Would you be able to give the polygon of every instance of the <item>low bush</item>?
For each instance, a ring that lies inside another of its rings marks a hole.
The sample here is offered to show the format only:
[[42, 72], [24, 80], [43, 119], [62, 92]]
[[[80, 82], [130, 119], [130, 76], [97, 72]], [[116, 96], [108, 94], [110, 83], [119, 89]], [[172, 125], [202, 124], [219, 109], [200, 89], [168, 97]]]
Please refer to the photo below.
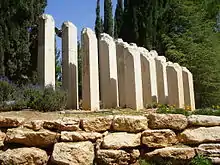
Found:
[[201, 155], [198, 155], [194, 157], [191, 161], [187, 162], [178, 162], [177, 160], [177, 163], [174, 159], [173, 161], [169, 160], [163, 160], [159, 158], [155, 159], [157, 160], [148, 161], [143, 159], [139, 160], [139, 164], [142, 165], [170, 165], [181, 164], [188, 165], [186, 164], [191, 165], [212, 165], [211, 159], [210, 161], [208, 158], [207, 158]]
[[186, 116], [193, 115], [205, 115], [220, 116], [220, 109], [210, 109], [212, 108], [198, 109], [193, 111], [185, 109], [177, 108], [176, 108], [173, 106], [163, 105], [159, 105], [156, 112], [158, 113], [165, 114], [182, 114]]
[[42, 111], [44, 112], [49, 111], [57, 111], [65, 108], [66, 104], [67, 97], [65, 92], [59, 88], [55, 90], [54, 91], [53, 87], [49, 86], [44, 89], [42, 89], [38, 86], [31, 85], [19, 87], [12, 83], [7, 80], [2, 80], [1, 78], [0, 83], [0, 110], [3, 111], [17, 110], [28, 109], [26, 108]]
[[198, 155], [195, 157], [194, 158], [191, 162], [190, 165], [212, 165], [211, 159], [210, 161], [208, 158], [207, 158], [201, 155]]

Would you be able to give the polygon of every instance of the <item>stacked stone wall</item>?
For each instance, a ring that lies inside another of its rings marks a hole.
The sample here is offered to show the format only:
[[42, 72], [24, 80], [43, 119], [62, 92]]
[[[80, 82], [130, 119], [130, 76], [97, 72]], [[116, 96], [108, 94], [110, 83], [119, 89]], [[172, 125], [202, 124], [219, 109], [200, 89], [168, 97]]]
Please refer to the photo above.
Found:
[[97, 117], [86, 117], [82, 118], [66, 117], [59, 118], [55, 120], [29, 120], [24, 118], [0, 116], [0, 144], [1, 148], [0, 157], [0, 163], [5, 165], [18, 164], [34, 164], [38, 165], [55, 164], [64, 165], [68, 164], [73, 165], [89, 165], [94, 164], [101, 165], [105, 164], [110, 165], [116, 164], [121, 165], [139, 164], [140, 159], [148, 161], [163, 161], [168, 160], [176, 164], [187, 164], [198, 154], [208, 157], [216, 164], [220, 163], [220, 117], [212, 116], [193, 115], [188, 117], [178, 114], [153, 114], [139, 116], [123, 115], [113, 115]]

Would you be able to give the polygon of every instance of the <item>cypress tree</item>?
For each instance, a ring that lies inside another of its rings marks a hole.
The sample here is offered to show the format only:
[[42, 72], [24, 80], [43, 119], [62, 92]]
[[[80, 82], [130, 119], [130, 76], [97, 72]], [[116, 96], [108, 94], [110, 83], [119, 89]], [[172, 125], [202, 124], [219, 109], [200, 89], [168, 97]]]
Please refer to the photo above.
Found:
[[121, 29], [123, 21], [123, 2], [122, 0], [118, 0], [117, 3], [116, 9], [115, 12], [115, 16], [114, 31], [114, 37], [116, 38], [121, 37]]
[[111, 36], [113, 36], [113, 21], [112, 6], [112, 1], [110, 0], [104, 0], [104, 32], [110, 35]]
[[95, 29], [96, 35], [98, 40], [100, 38], [100, 34], [102, 31], [102, 24], [100, 14], [100, 0], [97, 0], [96, 13]]
[[[46, 5], [46, 0], [19, 0], [16, 4], [14, 0], [0, 0], [0, 33], [2, 33], [0, 40], [1, 45], [0, 56], [1, 57], [0, 64], [4, 63], [4, 67], [5, 68], [1, 67], [1, 75], [5, 75], [11, 80], [13, 80], [19, 83], [27, 82], [31, 65], [32, 65], [31, 59], [31, 55], [32, 43], [34, 43], [34, 36], [32, 39], [32, 32], [34, 32], [34, 29], [37, 29], [36, 24], [38, 16], [43, 13]], [[36, 44], [35, 46], [36, 50], [37, 48]]]

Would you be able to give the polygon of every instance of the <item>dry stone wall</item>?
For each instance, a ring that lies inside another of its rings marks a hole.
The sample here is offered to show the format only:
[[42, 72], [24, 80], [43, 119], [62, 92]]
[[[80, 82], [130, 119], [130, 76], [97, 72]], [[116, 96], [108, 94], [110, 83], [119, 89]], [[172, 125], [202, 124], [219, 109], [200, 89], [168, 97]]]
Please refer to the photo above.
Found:
[[210, 158], [214, 164], [220, 163], [220, 117], [212, 116], [193, 115], [188, 117], [178, 114], [156, 114], [152, 114], [139, 116], [123, 115], [114, 115], [98, 117], [75, 118], [71, 117], [66, 117], [54, 120], [35, 120], [29, 121], [23, 118], [0, 116], [0, 142], [1, 146], [0, 157], [0, 164], [8, 165], [15, 164], [29, 164], [44, 165], [48, 164], [71, 165], [89, 165], [93, 164], [102, 165], [127, 165], [134, 164], [138, 165], [140, 159], [151, 160], [158, 160], [163, 161], [168, 160], [177, 165], [189, 163], [195, 156], [199, 154]]
[[[147, 49], [140, 47], [133, 43], [129, 44], [120, 39], [115, 40], [107, 34], [101, 34], [100, 40], [96, 38], [95, 32], [88, 28], [84, 28], [81, 33], [82, 71], [82, 109], [95, 111], [100, 109], [100, 105], [106, 109], [119, 107], [124, 108], [129, 108], [137, 110], [145, 108], [155, 103], [164, 104], [168, 104], [180, 108], [195, 109], [194, 91], [193, 82], [193, 77], [191, 73], [187, 68], [183, 67], [176, 63], [167, 62], [165, 56], [159, 56], [155, 50], [148, 51]], [[64, 22], [61, 32], [62, 32], [62, 68], [63, 88], [67, 90], [68, 96], [67, 108], [72, 109], [79, 109], [78, 88], [77, 37], [77, 28], [70, 22]], [[54, 27], [54, 21], [52, 16], [44, 14], [40, 17], [39, 30], [39, 38], [38, 72], [41, 86], [55, 85], [55, 57], [54, 52], [55, 48], [54, 39], [55, 34]]]

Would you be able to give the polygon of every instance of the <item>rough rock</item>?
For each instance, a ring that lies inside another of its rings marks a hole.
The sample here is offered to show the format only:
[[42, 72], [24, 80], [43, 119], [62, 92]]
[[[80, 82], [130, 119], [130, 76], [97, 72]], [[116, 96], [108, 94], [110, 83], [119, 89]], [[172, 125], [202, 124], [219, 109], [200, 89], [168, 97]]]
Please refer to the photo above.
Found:
[[94, 156], [94, 147], [92, 143], [88, 141], [87, 142], [83, 142], [71, 143], [73, 142], [65, 143], [57, 143], [55, 144], [51, 159], [51, 162], [55, 164], [64, 165], [89, 165], [93, 164]]
[[114, 131], [118, 131], [133, 132], [138, 132], [148, 129], [148, 121], [146, 117], [142, 116], [119, 116], [119, 115], [114, 117], [112, 126]]
[[6, 135], [5, 133], [0, 131], [0, 147], [4, 146], [4, 142]]
[[0, 116], [0, 127], [3, 128], [9, 128], [18, 127], [23, 124], [25, 119], [24, 118], [16, 117], [8, 117]]
[[220, 142], [220, 127], [218, 126], [214, 127], [210, 127], [206, 128], [207, 127], [202, 127], [191, 129], [187, 129], [182, 132], [179, 136], [179, 141], [186, 144], [197, 144], [211, 142]]
[[124, 132], [120, 132], [118, 133], [111, 133], [104, 137], [102, 144], [102, 148], [109, 149], [116, 149], [125, 148], [136, 147], [140, 145], [141, 134], [133, 134]]
[[157, 149], [151, 152], [145, 154], [146, 158], [148, 159], [152, 159], [160, 157], [163, 158], [179, 160], [189, 160], [193, 158], [196, 154], [194, 149], [189, 147], [178, 147], [180, 148], [174, 147], [165, 147], [167, 148]]
[[82, 120], [82, 126], [85, 131], [92, 132], [92, 131], [95, 132], [103, 132], [109, 130], [110, 130], [112, 124], [113, 116], [107, 116], [103, 117], [98, 117], [86, 118]]
[[176, 137], [176, 135], [172, 130], [166, 129], [163, 129], [159, 130], [147, 130], [142, 133], [142, 144], [146, 145], [148, 147], [158, 148], [170, 146], [177, 143], [178, 141]]
[[123, 165], [129, 165], [137, 162], [138, 159], [140, 155], [140, 152], [137, 150], [132, 150], [131, 152], [127, 152], [123, 150], [98, 150], [97, 155], [97, 163], [99, 164], [114, 165], [118, 164]]
[[202, 144], [200, 145], [199, 145], [197, 149], [196, 148], [197, 153], [205, 156], [212, 157], [220, 157], [220, 144]]
[[47, 130], [34, 131], [29, 129], [23, 128], [16, 128], [14, 129], [9, 129], [6, 134], [5, 142], [8, 143], [13, 143], [22, 144], [26, 146], [43, 147], [41, 148], [48, 147], [55, 143], [59, 140], [60, 136], [60, 134], [59, 133], [55, 133]]
[[215, 116], [199, 115], [192, 115], [188, 117], [188, 121], [191, 126], [220, 126], [220, 116]]
[[44, 121], [42, 120], [31, 120], [33, 121], [26, 122], [24, 125], [24, 127], [31, 129], [35, 131], [37, 131], [43, 128], [43, 125]]
[[46, 152], [43, 150], [36, 148], [32, 147], [34, 148], [23, 148], [13, 149], [9, 149], [4, 152], [0, 153], [0, 164], [3, 165], [46, 165], [48, 161], [48, 157]]
[[93, 141], [93, 142], [102, 137], [103, 135], [99, 133], [95, 132], [86, 132], [82, 131], [72, 132], [62, 131], [61, 134], [61, 141], [68, 142], [86, 141]]
[[65, 118], [54, 120], [45, 121], [43, 125], [44, 128], [47, 129], [51, 130], [66, 131], [72, 131], [81, 130], [79, 129], [80, 119], [72, 118], [66, 118], [68, 117]]
[[188, 124], [188, 122], [186, 116], [179, 114], [149, 114], [148, 117], [149, 121], [148, 124], [149, 128], [154, 129], [167, 129], [182, 130], [186, 128]]

